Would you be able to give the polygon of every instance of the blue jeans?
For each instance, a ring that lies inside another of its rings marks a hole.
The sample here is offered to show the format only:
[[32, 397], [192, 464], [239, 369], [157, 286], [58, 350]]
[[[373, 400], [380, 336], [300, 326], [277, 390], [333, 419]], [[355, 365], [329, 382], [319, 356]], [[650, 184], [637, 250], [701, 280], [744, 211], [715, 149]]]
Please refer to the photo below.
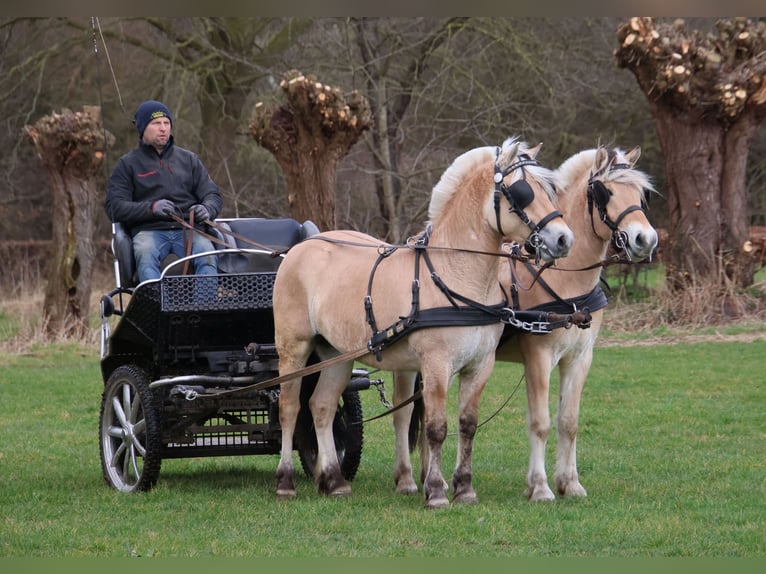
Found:
[[[133, 238], [133, 248], [135, 256], [139, 282], [160, 277], [160, 264], [171, 252], [179, 257], [185, 257], [184, 230], [176, 229], [173, 230], [147, 230], [139, 231]], [[216, 259], [215, 254], [203, 257], [196, 258], [191, 261], [196, 275], [210, 275], [217, 274]], [[214, 247], [211, 241], [197, 233], [193, 233], [192, 254], [213, 251]]]

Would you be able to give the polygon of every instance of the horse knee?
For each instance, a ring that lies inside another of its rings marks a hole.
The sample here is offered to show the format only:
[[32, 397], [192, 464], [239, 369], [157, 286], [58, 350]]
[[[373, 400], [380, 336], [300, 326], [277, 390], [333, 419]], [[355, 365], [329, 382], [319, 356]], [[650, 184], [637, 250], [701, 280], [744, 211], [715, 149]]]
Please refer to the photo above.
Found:
[[447, 424], [445, 420], [439, 423], [428, 423], [426, 427], [426, 437], [429, 444], [437, 444], [441, 445], [445, 441], [447, 433]]
[[474, 437], [477, 429], [477, 418], [474, 416], [461, 416], [459, 420], [459, 432], [464, 438], [471, 439]]
[[567, 437], [572, 440], [576, 437], [579, 427], [578, 418], [576, 417], [559, 414], [557, 418], [557, 423], [558, 433]]
[[547, 440], [550, 432], [550, 421], [547, 420], [543, 421], [529, 421], [528, 428], [530, 435], [532, 435], [543, 441]]

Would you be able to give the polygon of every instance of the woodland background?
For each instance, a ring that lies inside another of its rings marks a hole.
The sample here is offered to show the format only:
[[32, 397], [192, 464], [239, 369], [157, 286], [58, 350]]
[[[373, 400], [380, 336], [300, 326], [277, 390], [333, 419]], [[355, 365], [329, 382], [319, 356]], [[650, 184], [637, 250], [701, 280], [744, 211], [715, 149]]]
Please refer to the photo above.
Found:
[[[0, 240], [33, 240], [50, 238], [49, 187], [32, 144], [22, 136], [22, 127], [55, 110], [101, 104], [105, 129], [117, 137], [106, 158], [100, 191], [117, 158], [137, 143], [131, 116], [140, 102], [151, 97], [165, 102], [173, 112], [176, 143], [199, 152], [225, 196], [224, 216], [283, 216], [288, 212], [283, 176], [272, 155], [257, 145], [247, 130], [255, 103], [276, 99], [281, 75], [294, 68], [315, 76], [323, 83], [366, 93], [370, 84], [388, 106], [389, 116], [375, 118], [402, 151], [394, 175], [401, 192], [395, 200], [396, 217], [392, 218], [373, 180], [377, 148], [370, 130], [343, 161], [338, 176], [338, 225], [397, 240], [421, 229], [431, 188], [453, 157], [475, 146], [499, 144], [509, 134], [544, 144], [540, 159], [552, 168], [577, 151], [602, 143], [643, 148], [639, 168], [649, 173], [661, 194], [664, 176], [657, 138], [646, 100], [633, 75], [615, 64], [617, 18], [476, 18], [462, 19], [382, 18], [360, 21], [338, 18], [99, 18], [98, 39], [91, 18], [0, 19], [0, 174]], [[766, 225], [766, 130], [760, 129], [749, 152], [748, 181], [752, 225]], [[662, 195], [651, 195], [648, 216], [658, 228], [667, 223]], [[714, 18], [686, 18], [687, 28], [713, 30]], [[97, 213], [99, 237], [109, 237], [109, 222], [103, 212]]]
[[[131, 116], [139, 103], [148, 98], [163, 100], [173, 112], [176, 143], [198, 152], [225, 196], [222, 217], [277, 217], [290, 215], [284, 171], [271, 153], [256, 143], [249, 126], [257, 110], [280, 105], [280, 81], [294, 69], [350, 94], [361, 94], [369, 101], [372, 123], [339, 164], [335, 187], [336, 227], [358, 229], [397, 243], [422, 228], [432, 187], [455, 156], [473, 147], [499, 144], [511, 134], [544, 146], [538, 160], [552, 168], [580, 150], [604, 144], [643, 149], [638, 167], [650, 175], [659, 193], [649, 196], [648, 216], [657, 228], [669, 226], [668, 205], [663, 193], [666, 168], [650, 106], [633, 73], [617, 65], [617, 48], [626, 49], [625, 18], [126, 18], [0, 18], [0, 136], [4, 152], [0, 158], [0, 249], [10, 256], [31, 262], [39, 258], [54, 226], [49, 180], [24, 128], [57, 111], [100, 105], [104, 129], [115, 138], [96, 177], [95, 240], [103, 247], [96, 256], [108, 258], [109, 222], [102, 208], [106, 179], [118, 157], [137, 144]], [[760, 124], [749, 146], [746, 178], [749, 225], [766, 225], [766, 132]], [[711, 18], [685, 18], [685, 28], [713, 38], [718, 20]], [[676, 20], [657, 18], [655, 28], [673, 36], [680, 28]], [[763, 53], [752, 59], [755, 80], [760, 81]]]

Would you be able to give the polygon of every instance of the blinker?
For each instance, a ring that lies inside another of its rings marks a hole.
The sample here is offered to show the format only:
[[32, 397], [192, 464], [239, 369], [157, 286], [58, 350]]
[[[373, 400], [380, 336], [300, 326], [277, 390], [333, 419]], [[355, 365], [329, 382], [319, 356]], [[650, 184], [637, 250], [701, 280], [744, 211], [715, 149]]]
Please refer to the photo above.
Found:
[[524, 209], [532, 203], [534, 199], [534, 192], [530, 185], [524, 180], [518, 180], [509, 187], [507, 195], [513, 207], [519, 210]]
[[600, 180], [595, 180], [591, 183], [591, 187], [596, 204], [600, 208], [605, 207], [609, 200], [612, 193]]

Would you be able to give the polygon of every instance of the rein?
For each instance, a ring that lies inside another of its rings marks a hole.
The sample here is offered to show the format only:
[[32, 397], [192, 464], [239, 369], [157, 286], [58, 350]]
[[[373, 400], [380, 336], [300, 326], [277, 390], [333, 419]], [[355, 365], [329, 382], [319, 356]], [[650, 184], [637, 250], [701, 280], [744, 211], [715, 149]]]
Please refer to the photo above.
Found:
[[[286, 253], [290, 248], [280, 251], [267, 246], [263, 245], [222, 226], [213, 220], [208, 219], [201, 222], [212, 228], [216, 229], [224, 235], [229, 235], [256, 248], [270, 253], [271, 258], [275, 258]], [[230, 245], [216, 236], [208, 233], [194, 226], [194, 215], [191, 211], [189, 222], [175, 214], [171, 215], [172, 219], [181, 225], [184, 230], [189, 230], [193, 233], [197, 233], [213, 242], [226, 248], [233, 248]], [[187, 257], [190, 253], [191, 237], [187, 246]]]

